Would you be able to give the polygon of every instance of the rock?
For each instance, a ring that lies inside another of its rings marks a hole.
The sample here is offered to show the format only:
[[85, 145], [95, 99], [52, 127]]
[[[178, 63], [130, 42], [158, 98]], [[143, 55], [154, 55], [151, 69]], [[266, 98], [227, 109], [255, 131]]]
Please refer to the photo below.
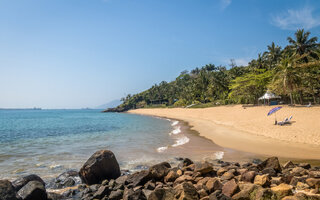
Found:
[[309, 171], [309, 174], [310, 178], [320, 178], [320, 171]]
[[163, 162], [158, 164], [157, 164], [149, 168], [151, 169], [149, 169], [150, 175], [151, 177], [157, 180], [161, 180], [162, 179], [168, 174], [169, 170], [171, 167], [169, 163], [167, 162]]
[[310, 169], [311, 167], [312, 166], [308, 163], [299, 163], [299, 165], [298, 166], [303, 168], [306, 169]]
[[183, 175], [183, 171], [179, 169], [178, 171], [177, 169], [177, 173], [179, 176]]
[[185, 182], [181, 184], [180, 184], [175, 187], [174, 186], [175, 194], [175, 198], [179, 200], [195, 200], [199, 199], [198, 194], [196, 189], [191, 183]]
[[209, 195], [208, 194], [205, 189], [202, 189], [198, 190], [198, 192], [200, 200], [205, 197]]
[[144, 188], [150, 190], [154, 190], [156, 186], [156, 184], [151, 180], [147, 182], [144, 186]]
[[290, 182], [290, 185], [296, 186], [298, 182], [305, 182], [307, 178], [305, 177], [299, 177], [296, 176], [292, 177], [292, 178]]
[[248, 171], [244, 172], [241, 176], [241, 180], [245, 182], [251, 182], [251, 183], [253, 182], [256, 175], [256, 172], [254, 171]]
[[158, 188], [151, 192], [151, 193], [148, 198], [148, 200], [175, 200], [175, 191], [171, 188], [163, 189], [165, 188]]
[[262, 174], [267, 174], [271, 176], [272, 177], [276, 177], [277, 176], [277, 172], [272, 168], [266, 168], [262, 170], [261, 171]]
[[296, 185], [296, 189], [300, 190], [304, 190], [309, 188], [309, 185], [306, 184], [301, 182], [298, 182]]
[[283, 165], [283, 169], [288, 169], [296, 167], [295, 166], [293, 162], [289, 161], [287, 162]]
[[142, 191], [142, 190], [139, 189], [135, 191], [131, 188], [131, 189], [126, 188], [124, 191], [123, 196], [123, 200], [146, 200], [146, 198]]
[[164, 179], [165, 182], [174, 182], [179, 176], [176, 171], [171, 170]]
[[[192, 171], [186, 171], [185, 170], [184, 175], [193, 176], [194, 172]], [[198, 173], [200, 172], [195, 172]]]
[[146, 189], [142, 189], [142, 191], [145, 197], [148, 199], [150, 195], [153, 191], [153, 190]]
[[182, 162], [184, 166], [189, 166], [189, 165], [193, 164], [193, 161], [188, 158], [184, 158]]
[[232, 199], [239, 200], [250, 199], [251, 196], [255, 196], [256, 189], [257, 191], [259, 187], [258, 186], [251, 183], [245, 183], [240, 186], [241, 191], [232, 196]]
[[286, 196], [281, 199], [282, 200], [299, 200], [297, 197], [293, 196]]
[[19, 190], [17, 194], [21, 199], [26, 200], [47, 200], [47, 194], [44, 186], [43, 183], [42, 183], [38, 181], [29, 181], [28, 183]]
[[129, 184], [132, 184], [133, 186], [134, 187], [139, 185], [143, 185], [151, 179], [150, 176], [151, 178], [149, 171], [150, 170], [142, 170], [144, 171], [137, 172], [128, 176], [128, 179], [125, 181]]
[[12, 182], [12, 184], [15, 188], [17, 192], [18, 191], [29, 182], [32, 181], [37, 181], [43, 184], [43, 186], [45, 186], [45, 182], [38, 176], [34, 174], [30, 174], [32, 175], [28, 175], [17, 179]]
[[258, 164], [257, 165], [262, 163], [263, 161], [260, 159], [255, 158], [255, 159], [252, 160], [253, 165], [254, 164]]
[[307, 175], [307, 170], [301, 167], [296, 167], [291, 170], [291, 174], [294, 176], [300, 176]]
[[100, 199], [101, 199], [106, 195], [109, 193], [109, 187], [107, 186], [100, 186], [102, 187], [98, 187], [100, 188], [94, 193], [93, 198]]
[[292, 194], [292, 186], [283, 183], [275, 187], [271, 187], [271, 191], [275, 194], [278, 199], [282, 199], [283, 197], [288, 196]]
[[219, 168], [217, 172], [218, 177], [219, 176], [222, 176], [224, 173], [228, 171], [226, 168]]
[[229, 181], [224, 184], [222, 188], [222, 194], [226, 195], [226, 196], [230, 197], [234, 194], [239, 190], [239, 188], [237, 184], [234, 179], [233, 179]]
[[115, 180], [116, 185], [124, 185], [124, 184], [128, 177], [128, 175], [124, 175], [119, 177]]
[[262, 186], [269, 186], [270, 184], [270, 180], [268, 176], [269, 175], [263, 174], [265, 175], [257, 175], [254, 180], [254, 184]]
[[209, 178], [207, 182], [206, 181], [206, 186], [209, 192], [210, 193], [211, 193], [217, 190], [221, 190], [223, 186], [219, 179], [215, 177], [216, 178]]
[[206, 185], [207, 181], [212, 177], [203, 177], [205, 178], [201, 178], [201, 179], [197, 181], [197, 185]]
[[195, 164], [195, 170], [196, 172], [200, 172], [203, 175], [209, 173], [213, 171], [213, 168], [211, 164], [205, 161], [206, 162], [203, 162], [199, 163], [199, 162]]
[[267, 168], [271, 168], [275, 170], [278, 173], [282, 171], [281, 167], [279, 163], [279, 161], [277, 157], [271, 157], [267, 159], [266, 160], [259, 164], [258, 165], [257, 167], [260, 171]]
[[65, 200], [66, 198], [66, 197], [60, 194], [49, 192], [47, 194], [47, 199], [50, 200]]
[[108, 196], [109, 200], [121, 200], [123, 195], [123, 190], [119, 190], [121, 189], [115, 191], [111, 191], [110, 195]]
[[307, 180], [306, 178], [306, 183], [311, 187], [319, 186], [320, 184], [320, 179], [318, 178], [308, 178]]
[[221, 176], [221, 180], [224, 181], [225, 180], [229, 180], [233, 178], [234, 178], [234, 174], [228, 171], [226, 172]]
[[195, 167], [195, 164], [191, 164], [191, 165], [184, 167], [181, 168], [182, 171], [194, 171]]
[[272, 192], [269, 188], [260, 188], [254, 193], [256, 194], [251, 193], [251, 196], [256, 198], [253, 199], [260, 200], [260, 199], [263, 200], [261, 199], [265, 200], [269, 200], [274, 199], [273, 196], [274, 196]]
[[10, 181], [6, 180], [0, 180], [0, 200], [17, 200], [16, 196], [16, 192], [14, 187]]
[[108, 179], [108, 180], [117, 178], [121, 175], [119, 165], [114, 154], [111, 151], [107, 150], [102, 150], [95, 152], [85, 163], [80, 170], [79, 175], [82, 181], [87, 184], [91, 185], [92, 184], [97, 184], [102, 182], [103, 180]]
[[47, 185], [47, 188], [54, 189], [59, 189], [67, 187], [69, 187], [73, 186], [77, 184], [80, 184], [80, 179], [79, 174], [77, 171], [71, 170], [66, 172], [65, 172], [61, 174]]
[[175, 184], [180, 184], [180, 183], [189, 181], [193, 181], [193, 178], [191, 176], [185, 175], [183, 175], [181, 176], [175, 180], [174, 184], [177, 185]]
[[283, 183], [282, 177], [271, 177], [271, 184], [275, 184], [278, 185], [282, 183]]

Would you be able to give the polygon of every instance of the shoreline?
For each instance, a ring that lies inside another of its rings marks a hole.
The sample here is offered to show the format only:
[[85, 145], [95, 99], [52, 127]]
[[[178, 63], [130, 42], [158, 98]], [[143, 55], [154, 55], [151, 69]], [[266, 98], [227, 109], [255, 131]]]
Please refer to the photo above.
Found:
[[[320, 154], [320, 146], [313, 144], [307, 144], [290, 141], [285, 141], [257, 134], [252, 134], [252, 132], [242, 130], [231, 125], [231, 123], [227, 121], [222, 121], [218, 124], [217, 121], [211, 119], [203, 113], [209, 109], [207, 108], [196, 109], [166, 108], [164, 109], [140, 109], [128, 111], [128, 113], [146, 115], [180, 120], [186, 122], [190, 127], [190, 129], [198, 132], [200, 136], [210, 139], [214, 143], [220, 146], [240, 151], [253, 153], [262, 157], [273, 156], [277, 156], [281, 158], [281, 160], [289, 160], [315, 162], [313, 163], [319, 164]], [[201, 115], [199, 115], [199, 110], [201, 111]], [[209, 108], [210, 110], [215, 108]]]

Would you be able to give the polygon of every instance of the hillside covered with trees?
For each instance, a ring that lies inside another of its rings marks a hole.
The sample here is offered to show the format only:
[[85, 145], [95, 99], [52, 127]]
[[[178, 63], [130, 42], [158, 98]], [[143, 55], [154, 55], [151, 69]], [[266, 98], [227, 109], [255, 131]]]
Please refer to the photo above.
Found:
[[302, 104], [308, 102], [319, 103], [320, 99], [320, 47], [317, 37], [312, 37], [311, 33], [299, 28], [293, 37], [287, 37], [288, 44], [284, 49], [272, 42], [271, 45], [267, 46], [267, 51], [259, 54], [257, 58], [250, 61], [247, 66], [237, 66], [232, 59], [229, 68], [212, 64], [208, 64], [200, 68], [196, 68], [190, 71], [183, 71], [174, 81], [168, 82], [162, 81], [161, 83], [153, 85], [150, 89], [134, 95], [128, 95], [122, 99], [122, 104], [112, 111], [124, 111], [137, 108], [166, 106], [179, 107], [186, 106], [192, 104], [207, 106], [219, 104], [257, 104], [259, 97], [269, 90], [281, 96], [283, 101], [289, 104]]

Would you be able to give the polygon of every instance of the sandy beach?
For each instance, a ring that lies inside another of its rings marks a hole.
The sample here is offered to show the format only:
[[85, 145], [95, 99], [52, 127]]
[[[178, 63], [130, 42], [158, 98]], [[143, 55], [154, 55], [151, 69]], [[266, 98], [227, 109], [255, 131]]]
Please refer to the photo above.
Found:
[[274, 126], [275, 115], [267, 116], [268, 111], [272, 108], [268, 106], [252, 107], [243, 108], [240, 104], [233, 106], [222, 106], [207, 108], [187, 108], [143, 109], [132, 110], [128, 113], [148, 115], [161, 117], [172, 118], [188, 122], [192, 129], [200, 133], [200, 135], [212, 140], [215, 143], [223, 147], [231, 148], [237, 150], [259, 154], [267, 156], [276, 156], [284, 158], [305, 159], [320, 159], [320, 107], [292, 107], [284, 106], [281, 110], [276, 113], [277, 120], [280, 121], [287, 117], [293, 116], [292, 124], [283, 126]]

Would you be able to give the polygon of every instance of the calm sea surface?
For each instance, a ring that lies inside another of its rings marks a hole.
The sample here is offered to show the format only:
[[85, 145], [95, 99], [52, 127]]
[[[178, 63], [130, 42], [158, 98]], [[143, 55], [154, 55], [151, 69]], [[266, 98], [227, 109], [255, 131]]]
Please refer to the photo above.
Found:
[[119, 162], [122, 169], [134, 169], [138, 166], [150, 165], [164, 160], [174, 162], [176, 157], [189, 157], [193, 159], [207, 157], [214, 159], [223, 157], [226, 150], [213, 144], [212, 142], [186, 130], [187, 128], [180, 122], [172, 120], [129, 114], [113, 113], [102, 113], [98, 110], [0, 110], [0, 178], [7, 178], [11, 179], [20, 176], [32, 173], [38, 174], [45, 179], [56, 175], [70, 169], [74, 169], [78, 170], [87, 159], [96, 151], [102, 149], [108, 149], [114, 152]]

